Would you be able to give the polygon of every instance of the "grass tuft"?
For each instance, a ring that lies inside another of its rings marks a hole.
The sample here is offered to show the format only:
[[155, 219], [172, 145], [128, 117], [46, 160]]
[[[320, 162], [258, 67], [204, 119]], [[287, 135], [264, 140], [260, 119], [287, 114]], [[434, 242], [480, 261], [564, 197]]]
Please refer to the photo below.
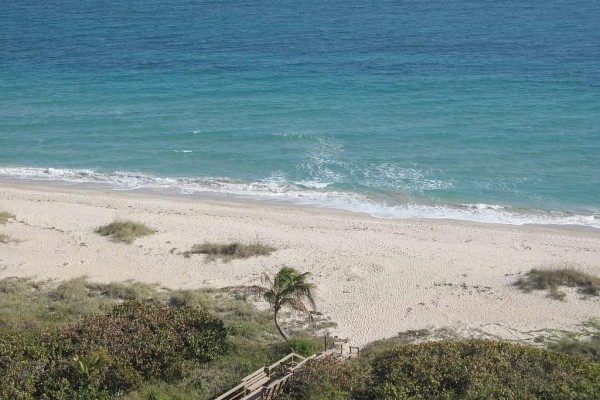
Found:
[[10, 213], [7, 211], [0, 211], [0, 225], [4, 225], [5, 224], [11, 219], [15, 219], [15, 215]]
[[15, 217], [15, 215], [5, 211], [0, 211], [0, 224], [6, 224], [10, 219], [14, 219]]
[[218, 244], [206, 242], [202, 244], [195, 244], [190, 251], [184, 253], [184, 257], [189, 257], [193, 254], [203, 254], [207, 255], [207, 259], [212, 261], [219, 258], [226, 262], [236, 259], [243, 259], [258, 256], [267, 256], [277, 249], [258, 242], [247, 244], [236, 242], [229, 244]]
[[107, 225], [102, 226], [96, 229], [95, 232], [103, 236], [111, 236], [116, 240], [131, 244], [137, 238], [155, 233], [156, 231], [141, 223], [130, 221], [115, 221]]
[[572, 268], [562, 268], [560, 269], [533, 269], [524, 277], [518, 280], [515, 285], [525, 292], [530, 292], [534, 290], [550, 290], [549, 297], [560, 300], [564, 299], [565, 293], [558, 290], [559, 286], [577, 287], [582, 294], [596, 296], [600, 295], [600, 278]]
[[10, 237], [8, 235], [0, 233], [0, 243], [5, 244], [9, 243], [10, 241]]
[[597, 363], [600, 363], [600, 319], [593, 319], [583, 324], [587, 328], [583, 333], [567, 335], [566, 337], [554, 343], [550, 344], [549, 348], [553, 350], [570, 354], [578, 354], [588, 358]]

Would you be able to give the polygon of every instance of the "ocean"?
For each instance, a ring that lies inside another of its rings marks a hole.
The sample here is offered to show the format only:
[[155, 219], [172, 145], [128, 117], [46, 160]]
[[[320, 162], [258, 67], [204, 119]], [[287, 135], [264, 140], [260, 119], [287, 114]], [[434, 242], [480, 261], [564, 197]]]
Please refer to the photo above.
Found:
[[279, 1], [113, 0], [5, 1], [0, 10], [0, 180], [53, 181], [105, 186], [120, 190], [151, 190], [191, 196], [208, 194], [337, 208], [393, 218], [447, 218], [507, 224], [566, 224], [600, 228], [600, 1], [588, 0], [477, 1], [473, 0], [382, 1], [332, 0]]

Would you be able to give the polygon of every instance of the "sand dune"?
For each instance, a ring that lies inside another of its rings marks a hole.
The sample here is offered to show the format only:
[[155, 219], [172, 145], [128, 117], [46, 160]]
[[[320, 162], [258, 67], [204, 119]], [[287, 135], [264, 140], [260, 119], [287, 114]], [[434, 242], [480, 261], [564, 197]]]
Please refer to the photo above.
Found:
[[[0, 186], [0, 209], [14, 213], [18, 220], [0, 228], [16, 241], [0, 245], [0, 278], [11, 276], [64, 279], [87, 275], [93, 280], [104, 281], [136, 280], [174, 288], [235, 285], [256, 283], [262, 272], [274, 273], [283, 263], [311, 273], [318, 287], [317, 301], [321, 311], [339, 324], [334, 333], [351, 337], [353, 343], [360, 345], [410, 329], [450, 327], [463, 336], [486, 335], [513, 338], [531, 337], [537, 333], [523, 333], [543, 329], [574, 329], [583, 321], [600, 315], [600, 298], [581, 299], [574, 290], [568, 291], [566, 301], [551, 300], [543, 292], [523, 293], [511, 286], [520, 275], [535, 267], [569, 264], [600, 276], [600, 232], [587, 232], [539, 226], [531, 227], [480, 224], [441, 220], [397, 220], [372, 218], [366, 215], [311, 208], [195, 199], [191, 197], [165, 197], [139, 193], [40, 187], [3, 182]], [[229, 262], [205, 262], [202, 256], [184, 257], [179, 253], [207, 240], [218, 242], [259, 240], [278, 249], [273, 255]], [[136, 240], [133, 244], [115, 243], [94, 233], [95, 228], [116, 218], [138, 220], [158, 230], [156, 234]]]

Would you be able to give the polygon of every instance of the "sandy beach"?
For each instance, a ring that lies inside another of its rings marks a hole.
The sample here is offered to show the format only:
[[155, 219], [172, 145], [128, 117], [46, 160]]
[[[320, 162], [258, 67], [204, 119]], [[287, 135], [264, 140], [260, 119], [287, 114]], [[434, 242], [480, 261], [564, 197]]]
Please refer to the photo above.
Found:
[[[171, 288], [216, 287], [259, 283], [261, 272], [275, 273], [283, 263], [310, 272], [317, 287], [317, 303], [321, 312], [339, 324], [332, 332], [348, 338], [357, 345], [396, 335], [404, 330], [447, 327], [463, 336], [496, 336], [508, 339], [533, 338], [539, 329], [577, 329], [582, 322], [600, 315], [600, 297], [584, 299], [574, 290], [567, 290], [565, 302], [547, 298], [544, 292], [523, 293], [511, 285], [531, 268], [569, 265], [589, 273], [600, 274], [600, 233], [540, 226], [515, 226], [469, 223], [460, 221], [377, 219], [364, 214], [282, 205], [207, 200], [183, 196], [169, 197], [142, 193], [58, 188], [9, 183], [0, 183], [0, 209], [15, 214], [17, 219], [0, 229], [14, 240], [0, 246], [0, 278], [15, 276], [62, 280], [86, 275], [92, 280], [107, 282], [132, 280], [159, 284]], [[250, 242], [259, 240], [278, 249], [272, 255], [228, 262], [206, 262], [201, 255], [185, 258], [180, 254], [196, 243], [241, 241]], [[130, 219], [144, 223], [159, 231], [154, 235], [138, 239], [131, 245], [113, 242], [94, 233], [94, 229], [115, 219]]]

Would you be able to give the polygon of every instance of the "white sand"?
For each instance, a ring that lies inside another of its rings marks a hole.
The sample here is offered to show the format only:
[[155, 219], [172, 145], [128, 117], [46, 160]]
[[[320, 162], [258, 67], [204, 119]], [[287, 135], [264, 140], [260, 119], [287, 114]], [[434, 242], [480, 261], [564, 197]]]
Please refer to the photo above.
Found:
[[[91, 280], [114, 281], [136, 280], [176, 288], [189, 288], [207, 285], [222, 286], [258, 283], [261, 272], [275, 273], [283, 263], [311, 273], [318, 287], [317, 298], [319, 310], [340, 324], [333, 332], [352, 339], [353, 344], [360, 345], [410, 329], [451, 327], [464, 336], [477, 336], [484, 332], [510, 339], [535, 335], [519, 333], [541, 329], [575, 329], [590, 317], [600, 317], [600, 298], [583, 299], [573, 290], [569, 290], [566, 301], [551, 300], [542, 292], [524, 294], [510, 285], [530, 268], [569, 264], [587, 272], [600, 275], [600, 232], [561, 230], [543, 226], [527, 227], [469, 223], [454, 221], [377, 219], [361, 214], [287, 206], [199, 200], [191, 197], [166, 197], [126, 192], [73, 190], [2, 183], [0, 187], [0, 209], [16, 214], [17, 221], [0, 227], [0, 231], [19, 241], [0, 245], [0, 278], [11, 276], [62, 279], [87, 275]], [[204, 262], [202, 255], [187, 259], [178, 253], [204, 241], [254, 241], [258, 239], [279, 249], [270, 256], [229, 262]], [[95, 228], [116, 218], [141, 221], [157, 229], [158, 234], [139, 239], [132, 245], [113, 242], [94, 233]]]

